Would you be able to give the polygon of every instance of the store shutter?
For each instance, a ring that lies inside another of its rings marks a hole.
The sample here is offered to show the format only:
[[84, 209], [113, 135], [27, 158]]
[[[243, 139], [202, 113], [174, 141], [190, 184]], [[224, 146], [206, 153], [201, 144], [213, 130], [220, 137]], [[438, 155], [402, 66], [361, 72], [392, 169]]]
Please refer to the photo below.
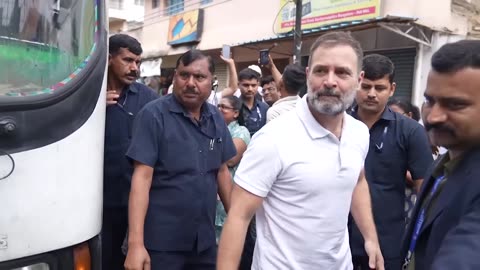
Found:
[[394, 80], [397, 86], [394, 96], [400, 98], [405, 99], [410, 101], [412, 96], [412, 90], [414, 77], [414, 73], [416, 57], [416, 48], [405, 48], [407, 49], [387, 50], [383, 51], [365, 52], [366, 55], [374, 53], [384, 55], [391, 59], [395, 66], [395, 75]]
[[217, 77], [218, 83], [219, 85], [218, 90], [223, 90], [226, 86], [227, 88], [228, 80], [228, 74], [227, 65], [224, 63], [216, 63], [215, 66], [215, 74]]

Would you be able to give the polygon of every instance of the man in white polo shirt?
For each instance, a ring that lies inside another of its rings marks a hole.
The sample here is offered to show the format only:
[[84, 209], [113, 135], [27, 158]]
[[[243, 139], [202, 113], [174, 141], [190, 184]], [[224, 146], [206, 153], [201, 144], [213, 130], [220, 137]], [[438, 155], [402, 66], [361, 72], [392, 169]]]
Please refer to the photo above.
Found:
[[383, 261], [373, 220], [367, 182], [364, 177], [363, 168], [369, 145], [369, 132], [365, 125], [346, 114], [345, 110], [350, 106], [363, 76], [361, 65], [363, 54], [359, 43], [345, 32], [333, 32], [322, 36], [312, 45], [307, 76], [308, 94], [300, 100], [295, 109], [267, 125], [256, 134], [243, 157], [235, 176], [235, 184], [231, 197], [231, 207], [221, 237], [217, 262], [217, 270], [232, 270], [237, 269], [247, 228], [251, 218], [256, 212], [257, 242], [255, 248], [252, 270], [309, 269], [351, 270], [352, 266], [347, 227], [348, 213], [351, 212], [365, 239], [365, 249], [370, 258], [370, 268], [384, 270]]

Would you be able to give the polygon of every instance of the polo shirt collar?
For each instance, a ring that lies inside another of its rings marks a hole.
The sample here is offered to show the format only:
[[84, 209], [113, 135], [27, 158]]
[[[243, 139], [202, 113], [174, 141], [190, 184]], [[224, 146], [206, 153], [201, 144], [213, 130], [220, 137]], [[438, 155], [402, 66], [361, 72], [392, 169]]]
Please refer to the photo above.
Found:
[[136, 86], [135, 87], [135, 83], [131, 83], [133, 84], [128, 85], [126, 88], [127, 91], [135, 94], [138, 93], [138, 90]]
[[307, 99], [307, 95], [299, 100], [296, 106], [296, 112], [298, 116], [305, 128], [307, 132], [312, 139], [317, 139], [322, 138], [327, 136], [331, 133], [318, 123], [313, 116], [308, 106]]
[[[186, 111], [183, 107], [179, 102], [174, 94], [170, 94], [172, 95], [167, 96], [168, 106], [170, 111], [173, 112], [178, 113], [182, 113], [189, 118], [190, 114], [190, 113]], [[206, 117], [207, 117], [215, 113], [216, 113], [213, 107], [214, 106], [208, 106], [207, 102], [204, 102], [204, 103], [201, 108], [201, 117], [205, 116]]]
[[[384, 110], [381, 116], [380, 115], [380, 119], [388, 121], [394, 121], [395, 119], [395, 114], [387, 105]], [[358, 105], [357, 105], [352, 109], [351, 114], [355, 119], [359, 120], [358, 111]]]
[[247, 109], [251, 111], [253, 111], [257, 106], [258, 108], [258, 104], [259, 104], [257, 99], [258, 98], [254, 97], [254, 101], [252, 109], [250, 110], [243, 99], [242, 97], [241, 101], [242, 99], [242, 106], [243, 106]]

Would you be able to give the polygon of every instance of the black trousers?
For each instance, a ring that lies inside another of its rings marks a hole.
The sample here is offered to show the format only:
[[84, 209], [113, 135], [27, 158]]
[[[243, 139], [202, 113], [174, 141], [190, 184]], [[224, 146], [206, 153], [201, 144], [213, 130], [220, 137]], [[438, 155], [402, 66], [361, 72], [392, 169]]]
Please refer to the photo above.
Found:
[[104, 206], [103, 217], [103, 222], [101, 235], [102, 247], [102, 270], [123, 270], [126, 257], [123, 254], [121, 248], [123, 242], [126, 234], [128, 223], [128, 211], [127, 207], [117, 207], [105, 208]]
[[204, 251], [198, 252], [196, 250], [190, 251], [156, 251], [148, 250], [151, 260], [151, 270], [215, 270], [216, 268], [216, 261], [217, 249], [214, 244], [212, 247]]
[[[368, 262], [369, 262], [368, 256], [353, 256], [353, 270], [370, 270]], [[384, 260], [385, 270], [400, 270], [402, 267], [402, 261], [400, 258], [396, 259], [388, 259], [384, 258]]]

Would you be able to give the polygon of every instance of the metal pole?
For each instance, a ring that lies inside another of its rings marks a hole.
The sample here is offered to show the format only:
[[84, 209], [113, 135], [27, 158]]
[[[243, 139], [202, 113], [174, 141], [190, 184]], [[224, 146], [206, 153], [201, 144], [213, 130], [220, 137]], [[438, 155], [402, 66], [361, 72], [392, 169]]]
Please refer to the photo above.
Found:
[[293, 62], [296, 63], [300, 63], [301, 59], [301, 55], [302, 35], [301, 23], [302, 21], [302, 0], [296, 0], [296, 12], [294, 34], [294, 55]]

